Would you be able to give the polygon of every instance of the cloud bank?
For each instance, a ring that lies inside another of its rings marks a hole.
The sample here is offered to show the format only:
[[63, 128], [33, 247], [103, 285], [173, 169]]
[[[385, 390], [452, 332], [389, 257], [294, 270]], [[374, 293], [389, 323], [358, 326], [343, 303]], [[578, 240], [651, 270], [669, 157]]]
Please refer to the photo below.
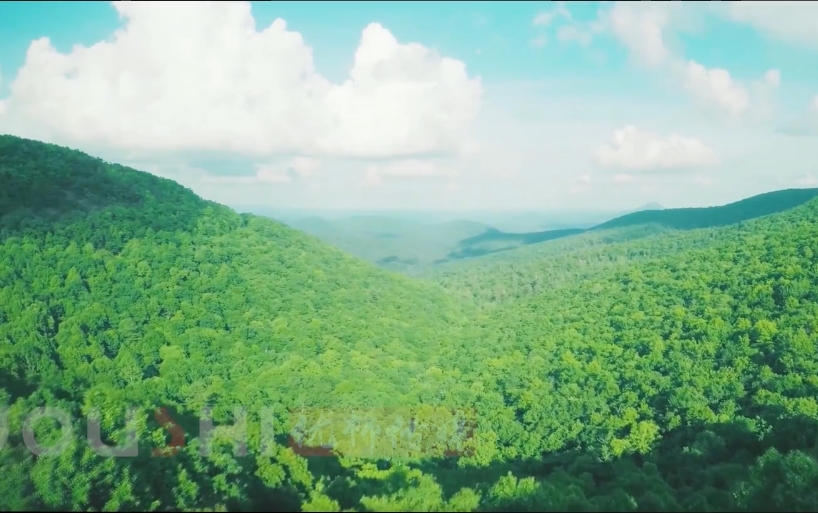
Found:
[[385, 28], [374, 22], [363, 30], [348, 79], [335, 85], [315, 71], [312, 52], [299, 33], [288, 30], [285, 21], [277, 18], [270, 26], [258, 31], [248, 2], [114, 2], [125, 26], [110, 39], [88, 47], [76, 46], [66, 55], [56, 51], [47, 37], [31, 42], [25, 63], [10, 86], [11, 94], [0, 106], [2, 128], [29, 136], [77, 144], [146, 151], [212, 150], [254, 155], [286, 154], [378, 158], [458, 153], [470, 144], [469, 129], [480, 107], [482, 88], [479, 78], [470, 77], [463, 62], [442, 56], [417, 43], [402, 44]]
[[[635, 126], [630, 125], [614, 132], [611, 142], [598, 148], [596, 155], [597, 163], [604, 168], [641, 172], [650, 171], [668, 171], [700, 168], [718, 163], [718, 159], [714, 151], [702, 142], [696, 139], [673, 134], [664, 139], [654, 133], [638, 130]], [[630, 181], [620, 174], [617, 182]]]

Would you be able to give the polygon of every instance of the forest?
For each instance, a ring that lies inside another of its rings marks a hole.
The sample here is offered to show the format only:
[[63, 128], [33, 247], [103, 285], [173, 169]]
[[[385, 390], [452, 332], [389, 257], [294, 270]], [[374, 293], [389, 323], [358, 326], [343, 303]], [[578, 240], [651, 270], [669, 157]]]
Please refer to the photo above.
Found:
[[[177, 183], [51, 144], [0, 135], [0, 500], [0, 510], [13, 511], [818, 511], [818, 202], [816, 190], [780, 191], [707, 212], [679, 209], [631, 214], [629, 220], [483, 257], [442, 264], [415, 278], [387, 271], [278, 222], [206, 201]], [[95, 428], [103, 445], [137, 449], [119, 457], [90, 442]], [[202, 429], [205, 411], [215, 428]]]

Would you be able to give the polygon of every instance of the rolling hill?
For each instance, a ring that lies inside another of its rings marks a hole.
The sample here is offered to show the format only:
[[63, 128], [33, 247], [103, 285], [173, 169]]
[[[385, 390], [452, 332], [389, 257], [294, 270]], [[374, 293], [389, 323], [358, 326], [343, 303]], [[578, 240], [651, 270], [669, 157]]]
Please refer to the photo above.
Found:
[[806, 189], [791, 189], [769, 192], [722, 206], [702, 208], [686, 208], [655, 210], [645, 210], [622, 216], [592, 228], [596, 230], [648, 224], [657, 224], [671, 229], [686, 230], [729, 225], [755, 218], [780, 212], [796, 207], [818, 196], [818, 188], [808, 188]]
[[[258, 508], [270, 503], [283, 510], [299, 505], [299, 496], [312, 490], [312, 478], [303, 467], [304, 461], [281, 445], [271, 454], [233, 461], [229, 447], [202, 458], [194, 445], [174, 459], [150, 459], [151, 438], [162, 432], [156, 423], [142, 433], [138, 458], [100, 458], [79, 438], [58, 458], [37, 458], [27, 452], [20, 437], [22, 420], [35, 406], [60, 407], [78, 420], [92, 409], [100, 410], [108, 439], [122, 438], [126, 407], [136, 408], [146, 416], [156, 407], [169, 408], [188, 433], [197, 433], [195, 419], [204, 405], [213, 405], [216, 422], [226, 422], [239, 405], [255, 418], [267, 407], [275, 408], [277, 433], [287, 433], [287, 408], [358, 408], [375, 413], [389, 407], [411, 407], [424, 398], [443, 400], [438, 383], [453, 382], [465, 371], [445, 356], [462, 345], [466, 309], [437, 288], [385, 272], [272, 220], [237, 213], [203, 200], [178, 184], [52, 145], [5, 136], [0, 138], [0, 183], [14, 185], [0, 196], [0, 400], [9, 410], [11, 450], [0, 451], [4, 476], [0, 504], [11, 508], [52, 509]], [[208, 477], [220, 474], [229, 478], [215, 483]], [[445, 388], [455, 394], [466, 385]]]
[[[652, 222], [603, 228], [449, 265], [435, 283], [390, 273], [283, 224], [207, 202], [176, 183], [57, 146], [0, 135], [0, 184], [0, 227], [0, 418], [9, 435], [0, 452], [0, 510], [58, 511], [815, 511], [818, 477], [818, 199], [786, 191], [741, 208], [741, 215], [712, 213], [707, 229], [695, 212], [675, 230]], [[115, 457], [84, 436], [97, 424], [104, 444], [137, 449], [137, 454]], [[49, 419], [32, 417], [43, 406], [64, 412], [78, 437]], [[207, 437], [201, 421], [209, 415], [217, 427]], [[29, 450], [31, 433], [46, 452]]]
[[508, 233], [491, 228], [476, 236], [458, 241], [456, 249], [434, 263], [442, 263], [481, 256], [580, 234], [586, 232], [653, 225], [665, 230], [687, 230], [728, 225], [783, 211], [802, 204], [818, 195], [818, 189], [788, 189], [763, 194], [725, 205], [715, 207], [666, 209], [657, 203], [650, 203], [633, 212], [620, 216], [587, 229], [565, 229], [523, 233]]

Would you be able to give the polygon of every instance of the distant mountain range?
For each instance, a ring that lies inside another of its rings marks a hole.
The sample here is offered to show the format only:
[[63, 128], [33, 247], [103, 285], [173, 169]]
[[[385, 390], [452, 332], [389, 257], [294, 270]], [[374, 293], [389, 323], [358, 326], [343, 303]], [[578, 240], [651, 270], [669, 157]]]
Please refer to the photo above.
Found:
[[631, 226], [656, 224], [665, 229], [686, 230], [727, 225], [787, 210], [807, 202], [818, 194], [818, 189], [789, 189], [762, 194], [726, 205], [713, 207], [666, 209], [658, 203], [649, 203], [630, 213], [620, 216], [587, 229], [567, 229], [525, 233], [511, 233], [490, 229], [477, 236], [462, 240], [458, 244], [458, 249], [436, 262], [442, 263], [447, 261], [474, 257], [579, 234], [584, 232]]
[[[664, 230], [682, 230], [726, 225], [786, 210], [806, 202], [818, 193], [818, 189], [791, 189], [767, 193], [722, 206], [701, 208], [667, 208], [654, 201], [626, 213], [604, 215], [600, 213], [566, 213], [564, 220], [556, 213], [543, 212], [494, 214], [494, 219], [510, 226], [548, 226], [546, 230], [501, 230], [491, 224], [471, 219], [455, 219], [452, 213], [416, 212], [357, 212], [344, 215], [338, 212], [315, 214], [298, 217], [297, 212], [279, 213], [279, 219], [294, 228], [312, 235], [346, 252], [391, 270], [408, 271], [430, 265], [476, 257], [581, 234], [585, 232], [639, 225], [656, 225]], [[491, 213], [472, 213], [482, 219], [491, 219]]]
[[655, 202], [651, 202], [644, 205], [634, 210], [634, 212], [642, 211], [655, 210], [663, 210], [666, 208], [660, 204]]

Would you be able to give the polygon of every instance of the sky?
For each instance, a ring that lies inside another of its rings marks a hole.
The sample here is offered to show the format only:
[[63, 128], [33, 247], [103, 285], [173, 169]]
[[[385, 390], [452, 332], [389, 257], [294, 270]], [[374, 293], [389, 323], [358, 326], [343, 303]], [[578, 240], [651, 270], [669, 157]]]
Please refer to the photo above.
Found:
[[67, 146], [180, 182], [203, 197], [235, 207], [255, 205], [275, 208], [377, 210], [626, 210], [652, 201], [671, 207], [719, 205], [770, 190], [818, 185], [818, 2], [143, 2], [0, 2], [0, 131]]

